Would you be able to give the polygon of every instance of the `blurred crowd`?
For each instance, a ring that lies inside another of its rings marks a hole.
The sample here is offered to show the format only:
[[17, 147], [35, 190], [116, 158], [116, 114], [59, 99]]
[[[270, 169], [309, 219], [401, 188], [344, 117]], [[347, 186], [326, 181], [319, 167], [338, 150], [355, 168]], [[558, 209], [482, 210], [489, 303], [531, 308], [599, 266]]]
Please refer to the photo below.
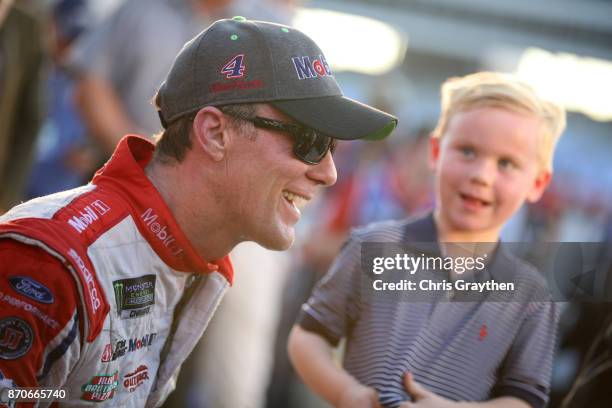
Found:
[[[50, 1], [4, 0], [0, 1], [0, 213], [27, 199], [60, 191], [86, 183], [109, 156], [120, 137], [130, 132], [150, 136], [162, 129], [155, 110], [149, 101], [184, 43], [216, 19], [235, 15], [290, 24], [297, 0], [60, 0]], [[236, 286], [230, 291], [198, 348], [181, 374], [177, 390], [165, 406], [210, 407], [287, 407], [316, 406], [293, 373], [286, 354], [286, 340], [301, 305], [337, 253], [351, 228], [379, 220], [404, 218], [430, 207], [433, 200], [428, 162], [430, 124], [406, 127], [383, 143], [370, 144], [366, 142], [340, 144], [335, 157], [340, 176], [337, 184], [309, 206], [300, 225], [299, 242], [289, 253], [273, 253], [251, 244], [241, 244], [232, 255], [236, 266]], [[512, 241], [612, 240], [612, 195], [605, 190], [581, 195], [570, 164], [561, 165], [550, 189], [539, 203], [524, 208], [505, 234]], [[552, 407], [556, 406], [567, 391], [576, 373], [580, 359], [606, 313], [584, 306], [570, 305], [562, 318], [559, 358], [554, 374]], [[401, 106], [378, 106], [390, 112], [401, 112]]]

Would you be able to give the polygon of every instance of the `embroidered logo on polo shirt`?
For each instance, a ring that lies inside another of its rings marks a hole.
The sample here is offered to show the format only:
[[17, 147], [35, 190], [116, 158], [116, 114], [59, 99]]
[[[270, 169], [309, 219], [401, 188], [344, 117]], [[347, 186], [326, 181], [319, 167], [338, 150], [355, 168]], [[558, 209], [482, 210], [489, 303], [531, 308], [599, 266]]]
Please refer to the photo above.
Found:
[[150, 313], [151, 307], [155, 302], [155, 289], [156, 275], [150, 274], [134, 278], [125, 279], [113, 281], [113, 286], [118, 316], [122, 319], [128, 319], [140, 317]]
[[484, 323], [483, 323], [480, 329], [479, 336], [479, 341], [483, 341], [486, 337], [488, 334], [487, 325]]
[[118, 385], [119, 374], [116, 370], [115, 373], [107, 375], [99, 375], [92, 377], [89, 382], [81, 387], [82, 394], [81, 399], [96, 402], [102, 402], [113, 398], [115, 394], [115, 391]]

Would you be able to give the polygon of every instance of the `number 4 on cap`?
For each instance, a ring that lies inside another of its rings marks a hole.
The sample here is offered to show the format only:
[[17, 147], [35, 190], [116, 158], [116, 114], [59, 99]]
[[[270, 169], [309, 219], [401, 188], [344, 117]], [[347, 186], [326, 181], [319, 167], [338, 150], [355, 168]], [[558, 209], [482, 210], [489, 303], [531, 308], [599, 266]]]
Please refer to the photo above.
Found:
[[243, 77], [246, 69], [246, 65], [244, 63], [244, 54], [239, 54], [231, 59], [230, 61], [225, 64], [220, 72], [226, 75], [226, 78], [234, 78]]

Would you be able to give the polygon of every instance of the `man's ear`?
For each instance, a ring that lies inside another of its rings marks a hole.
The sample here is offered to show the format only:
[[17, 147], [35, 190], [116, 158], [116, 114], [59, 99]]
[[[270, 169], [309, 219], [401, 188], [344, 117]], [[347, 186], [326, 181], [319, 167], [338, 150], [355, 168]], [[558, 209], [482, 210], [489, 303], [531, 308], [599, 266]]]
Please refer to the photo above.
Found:
[[440, 152], [440, 144], [441, 142], [439, 137], [435, 137], [433, 133], [430, 136], [430, 141], [429, 162], [429, 166], [431, 170], [435, 170], [439, 158]]
[[228, 130], [229, 123], [225, 115], [217, 108], [211, 106], [207, 106], [198, 112], [193, 121], [194, 144], [196, 148], [199, 148], [202, 152], [210, 157], [215, 161], [221, 161], [225, 156], [230, 142], [230, 138]]
[[544, 192], [551, 182], [552, 174], [549, 170], [540, 170], [538, 175], [533, 182], [533, 184], [528, 194], [527, 195], [526, 200], [531, 203], [537, 202], [540, 199]]

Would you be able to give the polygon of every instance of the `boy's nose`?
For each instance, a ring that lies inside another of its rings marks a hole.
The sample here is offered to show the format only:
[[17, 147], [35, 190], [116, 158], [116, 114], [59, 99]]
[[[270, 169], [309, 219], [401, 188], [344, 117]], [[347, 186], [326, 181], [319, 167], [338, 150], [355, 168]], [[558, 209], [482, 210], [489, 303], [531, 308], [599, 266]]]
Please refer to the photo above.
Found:
[[473, 183], [485, 186], [490, 186], [493, 182], [495, 178], [496, 168], [496, 164], [488, 160], [477, 160], [472, 164], [470, 171], [470, 181]]

